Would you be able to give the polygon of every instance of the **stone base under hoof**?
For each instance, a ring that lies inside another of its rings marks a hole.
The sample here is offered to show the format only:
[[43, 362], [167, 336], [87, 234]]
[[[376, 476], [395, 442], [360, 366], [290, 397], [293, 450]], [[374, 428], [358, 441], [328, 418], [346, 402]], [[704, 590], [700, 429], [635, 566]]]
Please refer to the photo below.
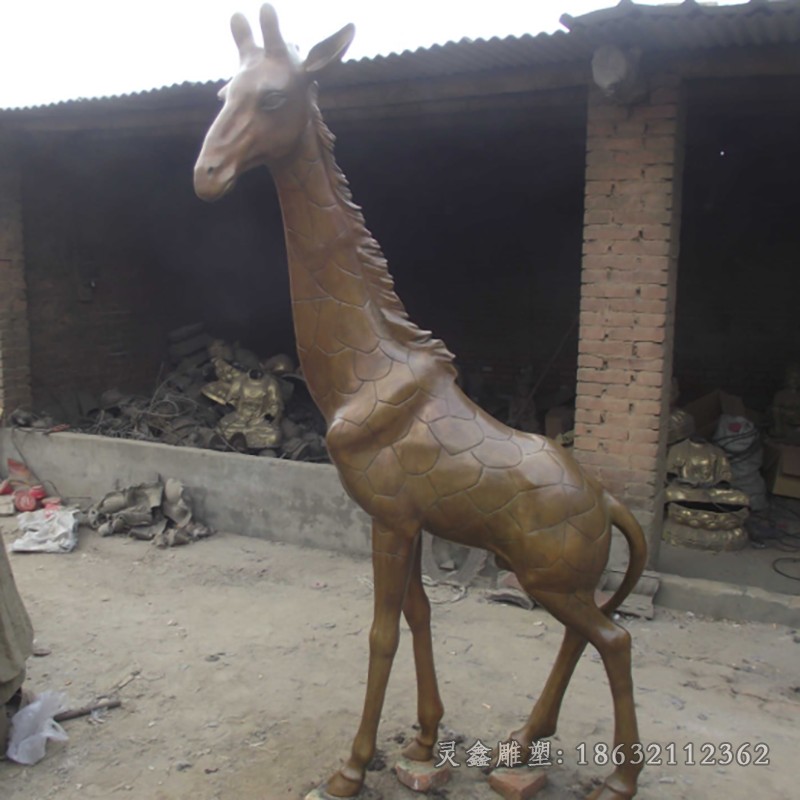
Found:
[[[324, 786], [319, 786], [310, 792], [305, 796], [304, 800], [343, 800], [324, 791]], [[353, 800], [382, 800], [382, 795], [375, 790], [364, 786]]]
[[489, 786], [506, 800], [528, 800], [536, 795], [547, 783], [547, 775], [544, 768], [520, 767], [511, 769], [503, 768], [494, 770], [489, 777]]
[[442, 786], [449, 781], [451, 776], [449, 767], [445, 765], [437, 768], [433, 760], [425, 762], [416, 761], [402, 757], [395, 764], [395, 772], [400, 782], [413, 791], [426, 793]]

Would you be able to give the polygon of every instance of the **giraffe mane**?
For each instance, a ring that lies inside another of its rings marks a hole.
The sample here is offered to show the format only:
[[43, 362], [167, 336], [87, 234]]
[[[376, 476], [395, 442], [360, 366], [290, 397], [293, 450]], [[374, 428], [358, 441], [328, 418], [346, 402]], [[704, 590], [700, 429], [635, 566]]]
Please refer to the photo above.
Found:
[[312, 105], [313, 113], [313, 122], [322, 147], [323, 158], [335, 192], [347, 214], [354, 224], [358, 233], [357, 250], [361, 260], [363, 277], [370, 296], [380, 310], [389, 328], [398, 341], [415, 349], [430, 353], [438, 363], [443, 365], [455, 377], [454, 357], [442, 340], [432, 336], [431, 332], [423, 330], [410, 320], [407, 312], [394, 287], [394, 280], [389, 271], [386, 259], [379, 245], [367, 228], [361, 208], [354, 202], [347, 178], [336, 161], [334, 155], [335, 136], [324, 122], [318, 106], [315, 101]]

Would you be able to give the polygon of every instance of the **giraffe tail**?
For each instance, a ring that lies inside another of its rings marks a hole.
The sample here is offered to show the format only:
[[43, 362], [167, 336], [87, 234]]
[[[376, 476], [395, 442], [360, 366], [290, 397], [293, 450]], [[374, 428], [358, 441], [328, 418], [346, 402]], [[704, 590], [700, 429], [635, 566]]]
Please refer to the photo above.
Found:
[[626, 573], [620, 585], [613, 594], [600, 608], [607, 615], [612, 614], [633, 590], [642, 574], [645, 567], [647, 556], [647, 542], [642, 528], [629, 509], [606, 491], [605, 497], [610, 513], [611, 522], [622, 532], [628, 544], [630, 553], [629, 562]]

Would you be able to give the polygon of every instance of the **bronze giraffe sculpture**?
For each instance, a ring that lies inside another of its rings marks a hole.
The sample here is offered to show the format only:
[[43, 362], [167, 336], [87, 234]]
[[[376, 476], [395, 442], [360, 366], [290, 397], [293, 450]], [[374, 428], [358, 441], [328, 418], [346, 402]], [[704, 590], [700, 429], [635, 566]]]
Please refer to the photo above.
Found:
[[[239, 72], [219, 93], [225, 104], [207, 134], [194, 171], [195, 190], [202, 199], [215, 200], [231, 189], [239, 175], [254, 166], [267, 165], [276, 183], [284, 220], [297, 348], [310, 391], [328, 424], [327, 445], [347, 493], [373, 518], [374, 609], [365, 705], [349, 759], [324, 787], [334, 797], [357, 796], [375, 747], [378, 724], [393, 658], [398, 644], [401, 611], [411, 628], [418, 686], [419, 733], [403, 755], [418, 762], [431, 760], [443, 711], [434, 669], [430, 627], [430, 607], [420, 577], [420, 533], [422, 529], [459, 544], [485, 548], [504, 566], [512, 567], [526, 591], [565, 625], [564, 641], [542, 694], [522, 728], [511, 735], [526, 750], [533, 741], [554, 734], [563, 695], [587, 641], [598, 649], [608, 674], [615, 712], [614, 744], [626, 758], [591, 796], [593, 800], [633, 798], [641, 765], [631, 757], [638, 736], [632, 688], [630, 635], [609, 617], [635, 585], [645, 564], [646, 546], [642, 530], [630, 512], [587, 475], [561, 447], [546, 438], [514, 430], [497, 421], [468, 399], [456, 385], [452, 357], [443, 344], [409, 321], [378, 245], [369, 233], [333, 155], [333, 139], [316, 106], [315, 80], [342, 57], [355, 34], [352, 24], [315, 46], [303, 62], [283, 41], [274, 8], [264, 4], [260, 18], [265, 47], [257, 47], [245, 17], [235, 14], [230, 25], [242, 59]], [[612, 523], [620, 528], [630, 545], [630, 566], [620, 587], [601, 609], [593, 595], [608, 558]]]

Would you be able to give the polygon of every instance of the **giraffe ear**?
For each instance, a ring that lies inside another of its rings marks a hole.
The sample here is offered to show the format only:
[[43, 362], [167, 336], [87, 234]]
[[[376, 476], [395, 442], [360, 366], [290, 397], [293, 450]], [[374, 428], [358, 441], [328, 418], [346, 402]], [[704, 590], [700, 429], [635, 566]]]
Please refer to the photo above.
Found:
[[336, 33], [314, 46], [309, 53], [304, 63], [304, 69], [307, 74], [315, 76], [343, 58], [355, 35], [355, 26], [351, 22]]

